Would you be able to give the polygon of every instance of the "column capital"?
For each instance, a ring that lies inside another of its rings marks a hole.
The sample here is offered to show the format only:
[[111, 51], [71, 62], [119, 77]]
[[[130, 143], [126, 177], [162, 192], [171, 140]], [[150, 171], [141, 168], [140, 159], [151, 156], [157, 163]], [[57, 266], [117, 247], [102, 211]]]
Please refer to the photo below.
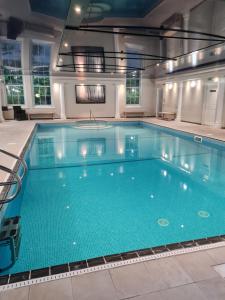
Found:
[[190, 17], [190, 12], [189, 11], [184, 13], [183, 12], [183, 17], [184, 21], [189, 21]]

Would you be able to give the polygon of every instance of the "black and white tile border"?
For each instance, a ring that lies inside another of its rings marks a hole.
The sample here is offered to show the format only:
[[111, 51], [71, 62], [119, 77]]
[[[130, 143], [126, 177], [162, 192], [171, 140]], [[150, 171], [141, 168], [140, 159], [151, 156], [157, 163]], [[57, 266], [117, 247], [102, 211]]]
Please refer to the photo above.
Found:
[[185, 242], [163, 246], [140, 250], [91, 259], [78, 262], [74, 262], [42, 269], [29, 271], [10, 275], [0, 276], [0, 292], [16, 288], [32, 285], [59, 279], [68, 278], [75, 276], [89, 273], [137, 263], [152, 260], [189, 253], [220, 247], [225, 247], [225, 236], [211, 238]]

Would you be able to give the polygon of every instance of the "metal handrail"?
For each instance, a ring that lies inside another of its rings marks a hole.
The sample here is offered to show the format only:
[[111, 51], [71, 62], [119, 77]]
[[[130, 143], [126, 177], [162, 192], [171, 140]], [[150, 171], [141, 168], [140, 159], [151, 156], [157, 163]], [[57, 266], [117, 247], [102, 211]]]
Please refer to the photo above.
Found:
[[22, 184], [21, 177], [14, 171], [4, 166], [0, 165], [0, 170], [1, 170], [10, 174], [14, 177], [12, 178], [17, 180], [15, 181], [2, 182], [1, 181], [0, 186], [11, 186], [16, 184], [17, 186], [17, 188], [15, 192], [9, 197], [3, 200], [0, 200], [0, 205], [2, 205], [10, 202], [17, 196], [21, 189]]
[[27, 169], [27, 165], [24, 159], [23, 158], [12, 153], [0, 148], [0, 152], [13, 158], [17, 159], [23, 167], [23, 172], [20, 178], [22, 180], [24, 177], [26, 173], [28, 168]]
[[91, 117], [92, 115], [93, 119], [95, 122], [96, 124], [96, 120], [92, 112], [92, 110], [90, 110], [90, 119], [91, 121]]

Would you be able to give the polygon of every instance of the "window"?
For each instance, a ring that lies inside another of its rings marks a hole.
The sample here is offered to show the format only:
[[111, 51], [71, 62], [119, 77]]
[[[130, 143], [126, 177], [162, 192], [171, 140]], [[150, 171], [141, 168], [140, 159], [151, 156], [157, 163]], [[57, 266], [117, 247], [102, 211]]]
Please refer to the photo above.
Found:
[[132, 68], [135, 70], [132, 72], [128, 72], [126, 76], [126, 104], [131, 105], [135, 105], [139, 104], [140, 98], [140, 72], [138, 69], [140, 68], [141, 64], [141, 60], [140, 60], [138, 55], [133, 54], [133, 51], [132, 54], [129, 54], [128, 52], [127, 59], [127, 67]]
[[96, 104], [105, 103], [105, 86], [103, 85], [77, 85], [75, 86], [76, 96], [76, 103], [81, 104], [87, 104], [94, 103]]
[[99, 47], [79, 46], [72, 46], [71, 49], [73, 56], [74, 61], [73, 62], [75, 71], [80, 72], [95, 72], [93, 73], [100, 72], [104, 72], [105, 66], [104, 52], [104, 48], [103, 47]]
[[14, 41], [1, 41], [0, 46], [0, 55], [3, 73], [5, 81], [6, 88], [7, 100], [8, 105], [20, 105], [24, 104], [24, 98], [23, 79], [21, 63], [21, 43]]
[[140, 96], [139, 94], [140, 88], [140, 76], [138, 71], [137, 71], [127, 74], [126, 79], [126, 104], [139, 104], [139, 100]]
[[34, 99], [35, 105], [51, 105], [51, 101], [50, 80], [49, 73], [50, 69], [51, 51], [51, 47], [49, 44], [45, 44], [33, 43], [32, 46], [32, 67], [33, 81], [33, 85]]

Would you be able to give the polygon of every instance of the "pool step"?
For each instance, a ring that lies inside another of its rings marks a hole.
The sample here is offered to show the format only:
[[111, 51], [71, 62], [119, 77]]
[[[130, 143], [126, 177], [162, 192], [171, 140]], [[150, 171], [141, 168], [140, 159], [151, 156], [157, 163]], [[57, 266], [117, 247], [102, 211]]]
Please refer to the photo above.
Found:
[[1, 227], [0, 236], [0, 248], [5, 247], [3, 248], [8, 247], [10, 252], [11, 252], [11, 262], [8, 266], [3, 269], [0, 270], [1, 271], [11, 268], [15, 263], [18, 257], [20, 245], [21, 237], [20, 222], [19, 224], [20, 218], [19, 216], [15, 216], [10, 218], [4, 219]]

